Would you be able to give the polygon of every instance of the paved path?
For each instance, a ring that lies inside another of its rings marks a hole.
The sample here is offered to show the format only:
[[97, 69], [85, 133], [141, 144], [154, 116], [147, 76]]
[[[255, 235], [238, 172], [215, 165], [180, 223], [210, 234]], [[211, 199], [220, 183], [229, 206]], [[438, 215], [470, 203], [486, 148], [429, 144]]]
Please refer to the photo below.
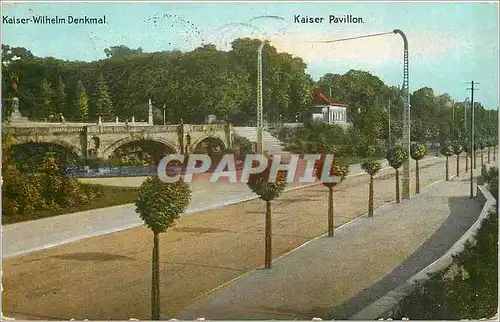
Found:
[[314, 317], [326, 319], [345, 319], [388, 292], [444, 254], [476, 220], [482, 207], [477, 200], [469, 198], [469, 181], [463, 176], [452, 181], [434, 184], [409, 200], [398, 204], [388, 204], [376, 210], [373, 218], [360, 217], [338, 228], [333, 238], [319, 237], [274, 261], [271, 270], [256, 269], [193, 304], [176, 317], [187, 320], [203, 317], [210, 320], [277, 319], [293, 320], [297, 319], [310, 320]]
[[[2, 227], [2, 255], [4, 259], [52, 247], [87, 238], [106, 234], [131, 228], [137, 227], [143, 224], [136, 212], [133, 204], [122, 205], [58, 216], [31, 221], [6, 225]], [[257, 198], [251, 191], [245, 184], [237, 183], [211, 183], [204, 181], [194, 181], [192, 189], [192, 201], [186, 213], [191, 213], [236, 203]], [[350, 170], [350, 176], [366, 175], [359, 165], [351, 165]], [[287, 190], [299, 188], [300, 184], [294, 184]], [[429, 157], [423, 161], [437, 160], [435, 157]], [[382, 165], [387, 168], [387, 163], [384, 159]]]

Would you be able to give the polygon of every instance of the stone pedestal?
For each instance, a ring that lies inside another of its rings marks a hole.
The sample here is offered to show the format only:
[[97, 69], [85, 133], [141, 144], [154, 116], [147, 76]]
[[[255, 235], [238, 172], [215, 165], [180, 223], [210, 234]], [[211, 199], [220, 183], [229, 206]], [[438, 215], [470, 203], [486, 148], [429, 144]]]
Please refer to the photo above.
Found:
[[16, 97], [15, 96], [12, 100], [12, 111], [11, 116], [9, 121], [13, 123], [28, 122], [30, 121], [25, 117], [23, 117], [19, 110], [19, 99]]

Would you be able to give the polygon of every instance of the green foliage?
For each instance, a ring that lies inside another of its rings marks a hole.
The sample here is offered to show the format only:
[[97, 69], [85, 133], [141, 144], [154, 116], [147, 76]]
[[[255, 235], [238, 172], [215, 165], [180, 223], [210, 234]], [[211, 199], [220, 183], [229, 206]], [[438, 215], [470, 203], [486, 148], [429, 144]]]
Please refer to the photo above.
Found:
[[464, 140], [463, 145], [462, 143], [463, 150], [464, 152], [469, 153], [471, 152], [470, 143], [468, 140]]
[[96, 104], [97, 116], [101, 116], [103, 120], [110, 120], [113, 115], [113, 105], [109, 91], [108, 87], [106, 83], [102, 74], [99, 77], [97, 85], [98, 93], [97, 102]]
[[63, 81], [61, 76], [59, 76], [57, 86], [57, 88], [54, 94], [53, 102], [54, 102], [55, 113], [57, 114], [62, 113], [62, 114], [66, 114], [67, 110], [67, 100], [66, 87]]
[[78, 81], [76, 91], [76, 100], [75, 104], [76, 108], [76, 112], [75, 114], [78, 119], [82, 121], [86, 120], [88, 116], [89, 110], [87, 93], [83, 84], [81, 81]]
[[67, 166], [80, 165], [84, 162], [76, 153], [69, 149], [57, 144], [33, 142], [25, 142], [27, 143], [13, 145], [11, 148], [11, 152], [12, 164], [16, 166], [21, 171], [34, 173], [38, 171], [40, 165], [44, 162], [44, 158], [49, 154], [53, 156], [60, 169]]
[[441, 154], [447, 157], [449, 157], [453, 155], [454, 153], [454, 148], [452, 144], [448, 142], [446, 142], [441, 144]]
[[286, 179], [287, 175], [287, 171], [278, 171], [274, 182], [269, 182], [270, 174], [270, 167], [271, 161], [269, 161], [269, 166], [265, 170], [260, 172], [256, 174], [250, 174], [247, 184], [249, 188], [263, 200], [266, 201], [271, 201], [279, 197], [283, 192], [287, 185]]
[[106, 57], [111, 58], [119, 58], [136, 55], [142, 54], [142, 48], [140, 47], [136, 49], [132, 49], [126, 46], [120, 45], [122, 46], [111, 46], [110, 48], [106, 48], [104, 51], [106, 55]]
[[408, 151], [400, 146], [396, 146], [389, 150], [386, 154], [386, 158], [389, 163], [389, 165], [395, 169], [399, 169], [407, 159], [408, 157]]
[[486, 143], [484, 139], [480, 138], [478, 140], [478, 145], [477, 145], [479, 150], [484, 150], [486, 146]]
[[382, 167], [380, 162], [376, 160], [372, 159], [361, 164], [361, 168], [367, 172], [370, 176], [374, 176], [375, 175], [380, 171]]
[[467, 243], [463, 252], [455, 256], [451, 265], [444, 270], [431, 275], [429, 280], [422, 285], [417, 285], [414, 292], [402, 300], [394, 319], [400, 319], [405, 316], [411, 320], [450, 320], [469, 319], [478, 320], [482, 318], [491, 318], [496, 314], [498, 306], [498, 214], [496, 210], [483, 220], [475, 238], [477, 243]]
[[45, 77], [40, 84], [40, 95], [37, 99], [35, 106], [36, 110], [32, 112], [34, 116], [39, 118], [46, 119], [51, 115], [55, 115], [55, 109], [52, 103], [52, 97], [53, 95], [51, 85]]
[[2, 209], [3, 215], [13, 217], [21, 216], [30, 217], [37, 211], [50, 210], [55, 210], [66, 207], [87, 203], [100, 197], [101, 195], [100, 191], [92, 186], [86, 186], [79, 183], [76, 179], [63, 177], [60, 172], [60, 166], [54, 153], [46, 153], [41, 164], [34, 169], [29, 169], [31, 173], [21, 172], [14, 162], [12, 140], [7, 134], [3, 139], [2, 153], [3, 160]]
[[463, 151], [463, 147], [459, 142], [455, 142], [453, 145], [453, 153], [456, 155], [458, 155], [462, 153]]
[[417, 161], [421, 159], [426, 155], [427, 151], [427, 149], [425, 145], [419, 143], [415, 143], [410, 146], [410, 152], [411, 158]]
[[[498, 168], [496, 167], [491, 167], [483, 176], [484, 179], [487, 184], [488, 189], [495, 198], [497, 201], [498, 199]], [[497, 206], [498, 208], [498, 203]]]
[[179, 218], [181, 214], [185, 212], [191, 200], [191, 191], [189, 185], [184, 182], [180, 181], [173, 183], [165, 183], [156, 177], [150, 177], [144, 181], [140, 188], [136, 203], [136, 211], [148, 227], [155, 233], [165, 232]]
[[[330, 167], [329, 172], [329, 176], [335, 176], [339, 177], [341, 182], [345, 180], [349, 172], [349, 166], [342, 158], [336, 157], [334, 159], [333, 166]], [[316, 167], [316, 177], [320, 180], [322, 179], [323, 167], [325, 166], [324, 159], [324, 154], [321, 159], [317, 162]], [[328, 187], [337, 185], [337, 183], [323, 182], [324, 185]]]

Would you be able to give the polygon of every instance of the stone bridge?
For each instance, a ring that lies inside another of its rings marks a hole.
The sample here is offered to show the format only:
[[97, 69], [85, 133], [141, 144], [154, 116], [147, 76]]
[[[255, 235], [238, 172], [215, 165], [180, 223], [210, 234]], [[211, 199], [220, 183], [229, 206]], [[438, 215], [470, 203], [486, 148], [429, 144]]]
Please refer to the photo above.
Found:
[[189, 124], [173, 125], [154, 125], [146, 123], [127, 124], [105, 123], [100, 124], [78, 123], [36, 123], [18, 123], [4, 124], [4, 133], [11, 135], [14, 139], [14, 144], [19, 144], [31, 142], [48, 143], [56, 144], [67, 148], [81, 157], [90, 158], [101, 158], [107, 160], [117, 148], [125, 144], [134, 142], [149, 141], [160, 143], [173, 152], [180, 153], [193, 152], [204, 139], [213, 138], [220, 140], [222, 147], [227, 148], [232, 146], [232, 126], [227, 124], [193, 125]]

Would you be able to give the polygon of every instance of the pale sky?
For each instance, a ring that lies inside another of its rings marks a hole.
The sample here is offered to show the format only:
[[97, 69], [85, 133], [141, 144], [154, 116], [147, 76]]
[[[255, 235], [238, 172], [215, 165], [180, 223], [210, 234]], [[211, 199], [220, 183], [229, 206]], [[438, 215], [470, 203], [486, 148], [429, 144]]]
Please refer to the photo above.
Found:
[[[329, 40], [390, 31], [397, 28], [406, 33], [409, 41], [410, 75], [410, 91], [426, 86], [434, 88], [436, 94], [449, 93], [455, 100], [463, 100], [470, 95], [465, 83], [473, 80], [480, 83], [474, 99], [489, 108], [498, 107], [498, 3], [431, 3], [427, 2], [401, 3], [334, 2], [322, 3], [127, 3], [28, 3], [6, 4], [2, 2], [3, 17], [29, 17], [39, 15], [58, 16], [99, 17], [106, 16], [107, 25], [35, 24], [2, 24], [2, 44], [25, 47], [38, 56], [51, 56], [61, 59], [91, 61], [105, 58], [104, 49], [114, 45], [124, 45], [134, 48], [141, 47], [147, 52], [177, 49], [191, 50], [205, 43], [213, 43], [220, 49], [228, 49], [233, 39], [240, 37], [268, 38], [278, 50], [302, 57], [308, 65], [308, 71], [315, 80], [327, 73], [344, 73], [350, 69], [366, 70], [382, 79], [386, 84], [399, 86], [402, 82], [403, 41], [400, 36], [394, 34], [330, 44], [313, 44], [311, 40]], [[364, 24], [329, 24], [329, 15], [362, 17]], [[294, 15], [325, 18], [322, 23], [302, 24], [294, 22]], [[255, 18], [261, 16], [279, 16], [279, 18]]]

